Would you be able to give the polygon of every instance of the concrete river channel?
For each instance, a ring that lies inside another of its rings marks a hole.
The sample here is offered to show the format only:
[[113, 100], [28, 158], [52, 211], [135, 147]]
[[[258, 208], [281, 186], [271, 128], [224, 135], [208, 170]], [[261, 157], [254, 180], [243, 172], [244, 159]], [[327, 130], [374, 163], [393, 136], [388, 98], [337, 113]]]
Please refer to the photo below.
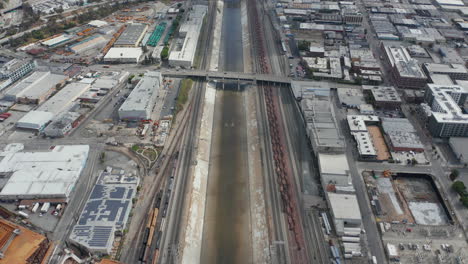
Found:
[[[252, 263], [252, 250], [249, 193], [248, 155], [246, 119], [246, 114], [244, 102], [247, 86], [225, 83], [227, 84], [218, 84], [216, 98], [209, 172], [206, 207], [203, 234], [203, 243], [200, 263], [221, 263], [225, 264], [234, 263]], [[241, 0], [224, 0], [224, 9], [220, 53], [220, 68], [227, 71], [244, 72], [241, 18]]]

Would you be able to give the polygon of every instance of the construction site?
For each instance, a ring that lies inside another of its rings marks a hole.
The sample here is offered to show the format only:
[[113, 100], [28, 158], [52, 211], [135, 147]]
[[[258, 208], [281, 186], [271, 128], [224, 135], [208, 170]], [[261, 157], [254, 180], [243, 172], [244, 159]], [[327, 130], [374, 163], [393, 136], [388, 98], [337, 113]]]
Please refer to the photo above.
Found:
[[466, 258], [466, 253], [460, 250], [466, 246], [465, 237], [459, 226], [455, 224], [451, 214], [434, 181], [430, 175], [399, 173], [388, 170], [382, 171], [366, 171], [362, 173], [368, 189], [368, 193], [387, 254], [390, 260], [399, 261], [403, 263], [456, 263], [458, 258]]
[[395, 223], [399, 222], [408, 224], [431, 225], [435, 226], [440, 225], [447, 225], [451, 223], [451, 218], [447, 208], [431, 177], [427, 175], [394, 173], [389, 170], [380, 172], [373, 171], [364, 173], [364, 178], [368, 186], [369, 193], [377, 216], [381, 221]]

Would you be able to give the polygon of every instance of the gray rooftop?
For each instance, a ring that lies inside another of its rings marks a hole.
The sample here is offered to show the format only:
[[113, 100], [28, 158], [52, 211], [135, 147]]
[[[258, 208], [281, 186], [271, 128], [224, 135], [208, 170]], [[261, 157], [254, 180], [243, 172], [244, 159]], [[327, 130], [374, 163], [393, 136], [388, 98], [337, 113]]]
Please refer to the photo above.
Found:
[[425, 147], [420, 140], [415, 129], [408, 119], [404, 118], [382, 118], [382, 126], [384, 131], [390, 139], [392, 146], [396, 148], [409, 148], [422, 149]]
[[114, 44], [115, 46], [124, 45], [136, 45], [136, 43], [140, 38], [142, 34], [146, 31], [147, 27], [147, 25], [143, 24], [129, 24], [125, 30], [122, 33], [118, 39]]

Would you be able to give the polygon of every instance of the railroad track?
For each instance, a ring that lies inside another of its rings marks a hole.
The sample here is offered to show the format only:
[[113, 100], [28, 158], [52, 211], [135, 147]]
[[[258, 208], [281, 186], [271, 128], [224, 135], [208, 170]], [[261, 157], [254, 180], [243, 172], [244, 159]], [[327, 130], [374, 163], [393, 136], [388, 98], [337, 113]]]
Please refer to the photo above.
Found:
[[[189, 111], [191, 118], [186, 122], [187, 126], [183, 140], [183, 145], [180, 152], [181, 154], [179, 166], [177, 173], [175, 189], [180, 188], [178, 191], [174, 191], [170, 200], [176, 204], [169, 204], [168, 208], [173, 208], [174, 212], [170, 212], [165, 222], [171, 225], [174, 232], [170, 231], [170, 234], [164, 234], [161, 244], [163, 245], [160, 249], [163, 254], [159, 254], [159, 263], [177, 263], [178, 259], [179, 242], [181, 231], [180, 225], [184, 206], [184, 197], [187, 187], [187, 177], [189, 179], [191, 163], [194, 155], [195, 145], [195, 141], [198, 137], [195, 136], [203, 102], [203, 96], [205, 93], [205, 83], [201, 81], [197, 81], [194, 85], [193, 94], [194, 98], [192, 99]], [[210, 43], [204, 46], [204, 48], [200, 55], [202, 59], [200, 65], [200, 69], [207, 69], [210, 56], [209, 50], [211, 50], [213, 34], [212, 30], [215, 16], [211, 15], [209, 18], [203, 39], [200, 43]], [[210, 1], [209, 6], [208, 14], [213, 14], [216, 10], [216, 1]], [[163, 248], [166, 244], [169, 248]], [[169, 226], [168, 230], [172, 230]]]
[[[264, 101], [266, 104], [270, 143], [271, 148], [269, 154], [273, 154], [275, 174], [268, 174], [276, 178], [277, 184], [281, 197], [282, 209], [285, 214], [290, 232], [287, 232], [290, 258], [293, 263], [309, 263], [305, 245], [303, 225], [301, 220], [302, 218], [298, 196], [297, 189], [293, 187], [296, 181], [293, 174], [290, 157], [286, 157], [289, 152], [285, 151], [287, 147], [284, 128], [284, 122], [281, 117], [279, 105], [280, 103], [278, 91], [270, 86], [262, 87]], [[257, 2], [253, 0], [248, 1], [249, 12], [249, 17], [251, 22], [254, 42], [254, 53], [257, 59], [254, 68], [261, 73], [270, 73], [274, 71], [266, 51], [266, 47], [264, 26], [259, 17]], [[270, 178], [270, 191], [278, 193], [277, 188], [274, 188], [274, 180]], [[272, 197], [274, 202], [276, 197]], [[275, 225], [282, 223], [276, 222]], [[275, 212], [272, 217], [275, 218]], [[276, 210], [273, 207], [272, 211]]]
[[[281, 207], [280, 202], [279, 191], [273, 180], [268, 175], [275, 175], [272, 156], [267, 154], [273, 153], [271, 145], [270, 134], [268, 128], [268, 119], [265, 107], [265, 101], [263, 92], [259, 92], [257, 105], [259, 110], [259, 116], [256, 118], [261, 121], [259, 129], [263, 135], [263, 143], [264, 151], [262, 157], [263, 166], [265, 169], [265, 190], [268, 190], [270, 198], [268, 201], [272, 204], [268, 208], [271, 213], [274, 229], [274, 236], [270, 239], [277, 242], [276, 251], [272, 257], [272, 263], [289, 263], [289, 256], [284, 245], [287, 245], [287, 236], [286, 236], [283, 228], [285, 225], [284, 220], [279, 209]], [[284, 244], [279, 243], [284, 241]]]

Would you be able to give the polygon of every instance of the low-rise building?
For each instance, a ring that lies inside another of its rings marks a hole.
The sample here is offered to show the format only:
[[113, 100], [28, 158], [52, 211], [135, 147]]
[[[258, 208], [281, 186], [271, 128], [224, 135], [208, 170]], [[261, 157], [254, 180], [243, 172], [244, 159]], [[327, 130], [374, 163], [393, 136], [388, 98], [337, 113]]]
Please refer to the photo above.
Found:
[[123, 47], [125, 48], [117, 47], [112, 47], [106, 54], [103, 59], [105, 63], [131, 63], [135, 64], [139, 63], [140, 60], [143, 54], [143, 52], [141, 48], [137, 47]]
[[356, 194], [343, 194], [339, 193], [327, 192], [327, 199], [329, 203], [334, 221], [335, 228], [338, 235], [345, 235], [345, 228], [360, 228], [362, 223], [362, 217], [360, 211], [359, 205], [357, 199]]
[[395, 88], [391, 86], [372, 86], [364, 85], [363, 90], [371, 96], [373, 103], [376, 108], [391, 109], [399, 109], [402, 102], [401, 98]]
[[468, 71], [466, 67], [462, 64], [450, 64], [428, 63], [424, 63], [423, 65], [423, 69], [426, 73], [429, 76], [433, 74], [445, 74], [449, 76], [453, 81], [458, 80], [468, 80]]
[[122, 120], [138, 120], [151, 119], [151, 114], [153, 110], [157, 96], [158, 96], [161, 84], [162, 78], [160, 72], [154, 72], [148, 71], [144, 76], [139, 82], [122, 105], [118, 110], [119, 118]]
[[341, 89], [337, 89], [338, 97], [339, 100], [342, 105], [349, 108], [353, 108], [357, 109], [363, 104], [365, 104], [364, 96], [362, 91], [361, 89], [343, 88], [339, 88]]
[[21, 263], [26, 264], [47, 263], [53, 247], [47, 238], [43, 235], [9, 221], [0, 218], [0, 238], [1, 256], [0, 263], [5, 264]]
[[327, 84], [326, 83], [318, 82], [293, 82], [292, 85], [295, 95], [302, 98], [300, 105], [303, 116], [306, 123], [306, 131], [313, 147], [314, 151], [319, 152], [339, 152], [344, 150], [344, 140], [338, 128], [331, 104], [329, 87], [321, 87]]
[[19, 82], [12, 87], [7, 90], [4, 97], [5, 100], [13, 101], [26, 104], [39, 104], [43, 102], [60, 86], [64, 83], [68, 76], [58, 74], [54, 74], [50, 72], [35, 72]]
[[334, 185], [343, 186], [348, 186], [352, 185], [348, 162], [345, 154], [335, 154], [319, 153], [318, 157], [321, 180], [322, 184], [324, 185], [324, 189], [326, 189], [326, 186], [330, 184]]
[[48, 137], [55, 138], [63, 137], [69, 133], [77, 124], [77, 120], [82, 116], [78, 113], [74, 112], [67, 112], [55, 118], [52, 121], [43, 131], [44, 135]]
[[6, 183], [0, 193], [0, 200], [6, 200], [29, 199], [43, 199], [62, 198], [68, 201], [70, 195], [87, 161], [89, 149], [89, 145], [69, 145], [65, 146], [56, 146], [51, 151], [37, 152], [4, 152], [0, 154], [3, 159], [0, 162], [0, 174], [7, 178]]
[[144, 24], [132, 23], [134, 24], [128, 24], [126, 28], [115, 42], [113, 47], [122, 47], [133, 48], [138, 47], [148, 29], [148, 25]]
[[34, 60], [26, 59], [18, 59], [16, 58], [12, 59], [0, 60], [0, 79], [9, 79], [14, 82], [20, 79], [32, 71], [36, 68], [36, 63]]
[[117, 232], [123, 232], [127, 225], [127, 223], [133, 203], [133, 199], [136, 195], [139, 179], [135, 176], [126, 174], [124, 170], [109, 167], [100, 174], [97, 184], [94, 186], [90, 196], [79, 218], [70, 235], [70, 240], [78, 244], [93, 253], [110, 254], [114, 245], [114, 239]]
[[54, 116], [54, 114], [49, 112], [41, 111], [36, 111], [34, 110], [29, 112], [20, 119], [16, 124], [17, 128], [34, 130], [41, 131], [45, 128], [47, 124], [51, 121]]
[[413, 126], [408, 119], [404, 118], [382, 118], [382, 127], [386, 137], [390, 144], [389, 144], [391, 149], [396, 152], [403, 151], [407, 151], [424, 152], [424, 146], [420, 140], [417, 132]]
[[69, 110], [73, 105], [74, 101], [78, 99], [80, 95], [87, 91], [91, 86], [89, 83], [78, 82], [74, 82], [69, 84], [64, 87], [58, 92], [44, 103], [37, 108], [38, 111], [51, 112], [54, 116], [54, 117]]

